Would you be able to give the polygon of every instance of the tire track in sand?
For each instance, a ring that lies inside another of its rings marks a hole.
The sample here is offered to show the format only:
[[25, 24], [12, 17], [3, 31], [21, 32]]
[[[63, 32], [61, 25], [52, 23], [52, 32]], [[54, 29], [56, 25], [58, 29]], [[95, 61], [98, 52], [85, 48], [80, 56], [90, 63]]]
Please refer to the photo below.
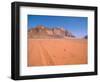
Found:
[[56, 65], [53, 58], [49, 53], [44, 47], [41, 42], [39, 42], [40, 44], [40, 48], [42, 52], [41, 56], [43, 61], [43, 64], [46, 65]]

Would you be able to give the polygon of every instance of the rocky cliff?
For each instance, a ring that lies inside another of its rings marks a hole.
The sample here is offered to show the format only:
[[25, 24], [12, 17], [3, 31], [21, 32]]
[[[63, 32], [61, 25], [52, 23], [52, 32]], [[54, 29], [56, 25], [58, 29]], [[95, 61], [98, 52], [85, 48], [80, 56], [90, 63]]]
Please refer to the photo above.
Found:
[[31, 38], [58, 38], [71, 37], [75, 37], [72, 33], [67, 30], [63, 29], [65, 28], [59, 27], [60, 28], [57, 27], [49, 28], [42, 25], [39, 25], [35, 27], [28, 30], [28, 37]]
[[87, 34], [85, 37], [84, 35], [84, 39], [87, 39], [88, 38]]

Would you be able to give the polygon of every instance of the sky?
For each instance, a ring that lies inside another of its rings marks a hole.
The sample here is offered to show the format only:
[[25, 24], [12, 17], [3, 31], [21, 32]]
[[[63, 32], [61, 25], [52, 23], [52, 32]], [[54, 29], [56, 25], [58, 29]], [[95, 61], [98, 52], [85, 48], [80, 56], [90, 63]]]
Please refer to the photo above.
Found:
[[87, 35], [87, 30], [88, 26], [87, 28], [88, 24], [87, 26], [88, 22], [88, 18], [86, 17], [80, 17], [66, 16], [54, 16], [40, 15], [28, 15], [28, 29], [36, 27], [38, 25], [43, 25], [49, 28], [58, 27], [62, 27], [66, 30], [68, 30], [74, 35], [76, 35], [74, 36], [81, 38], [79, 37], [83, 37]]

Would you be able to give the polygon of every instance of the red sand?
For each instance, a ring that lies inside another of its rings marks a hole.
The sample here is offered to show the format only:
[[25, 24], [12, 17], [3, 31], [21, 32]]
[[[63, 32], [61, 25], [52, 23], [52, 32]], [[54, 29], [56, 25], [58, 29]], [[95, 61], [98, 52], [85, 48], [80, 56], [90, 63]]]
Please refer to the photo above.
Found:
[[45, 66], [60, 65], [76, 64], [87, 64], [87, 40], [85, 39], [49, 39], [51, 40], [47, 39], [41, 39], [43, 40], [35, 39], [28, 39], [28, 66]]

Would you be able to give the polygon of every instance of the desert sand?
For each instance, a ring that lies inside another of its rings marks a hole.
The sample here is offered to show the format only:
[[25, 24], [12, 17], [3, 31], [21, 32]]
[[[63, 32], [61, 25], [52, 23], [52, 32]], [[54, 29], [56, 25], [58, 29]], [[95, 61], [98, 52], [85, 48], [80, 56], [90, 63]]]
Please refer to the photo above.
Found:
[[28, 39], [28, 62], [27, 62], [28, 64], [26, 65], [31, 66], [47, 66], [62, 65], [68, 65], [81, 64], [85, 64], [89, 63], [87, 61], [87, 39]]

